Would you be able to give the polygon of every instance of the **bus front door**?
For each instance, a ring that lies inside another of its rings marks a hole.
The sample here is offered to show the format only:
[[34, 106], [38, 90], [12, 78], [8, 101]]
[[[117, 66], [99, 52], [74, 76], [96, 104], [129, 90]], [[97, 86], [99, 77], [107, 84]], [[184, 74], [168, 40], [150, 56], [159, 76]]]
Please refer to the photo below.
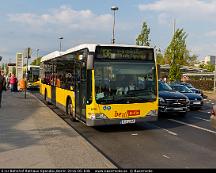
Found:
[[86, 120], [86, 81], [85, 76], [86, 71], [85, 66], [83, 67], [82, 63], [76, 63], [76, 71], [75, 69], [76, 74], [75, 77], [76, 75], [75, 81], [76, 79], [75, 85], [76, 83], [75, 94], [75, 112], [77, 117], [85, 122]]

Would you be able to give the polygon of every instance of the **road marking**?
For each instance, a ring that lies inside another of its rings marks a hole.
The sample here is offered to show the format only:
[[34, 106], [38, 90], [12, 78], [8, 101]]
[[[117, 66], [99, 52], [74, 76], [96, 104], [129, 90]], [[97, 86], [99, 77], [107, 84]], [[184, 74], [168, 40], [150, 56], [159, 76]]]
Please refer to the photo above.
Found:
[[168, 159], [170, 159], [170, 157], [166, 155], [164, 155], [162, 156]]
[[209, 119], [205, 119], [200, 117], [193, 117], [197, 119], [198, 119], [209, 122], [210, 120]]
[[177, 122], [177, 123], [189, 126], [195, 128], [205, 131], [215, 134], [216, 134], [216, 131], [211, 130], [204, 128], [191, 124], [176, 120], [172, 119], [167, 119], [170, 121]]
[[134, 136], [137, 136], [139, 134], [135, 133], [130, 135]]
[[178, 134], [169, 130], [156, 125], [152, 124], [151, 125], [156, 127], [157, 128], [162, 129], [172, 135], [177, 136]]

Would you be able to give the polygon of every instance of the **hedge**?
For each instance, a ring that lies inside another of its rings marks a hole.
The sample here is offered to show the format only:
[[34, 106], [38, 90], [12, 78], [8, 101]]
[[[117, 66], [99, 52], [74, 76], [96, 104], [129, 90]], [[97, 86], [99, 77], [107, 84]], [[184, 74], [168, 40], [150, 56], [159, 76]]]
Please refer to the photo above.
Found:
[[187, 81], [187, 83], [191, 83], [195, 88], [207, 91], [211, 91], [210, 90], [212, 91], [214, 87], [214, 81], [212, 80], [191, 80]]

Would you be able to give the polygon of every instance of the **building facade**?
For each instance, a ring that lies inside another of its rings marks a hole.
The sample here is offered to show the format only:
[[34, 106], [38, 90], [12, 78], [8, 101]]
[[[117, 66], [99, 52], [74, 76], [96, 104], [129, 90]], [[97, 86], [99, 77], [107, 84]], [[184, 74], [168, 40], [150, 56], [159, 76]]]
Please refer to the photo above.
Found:
[[213, 65], [215, 64], [216, 56], [209, 55], [205, 57], [205, 64], [208, 64], [208, 62]]

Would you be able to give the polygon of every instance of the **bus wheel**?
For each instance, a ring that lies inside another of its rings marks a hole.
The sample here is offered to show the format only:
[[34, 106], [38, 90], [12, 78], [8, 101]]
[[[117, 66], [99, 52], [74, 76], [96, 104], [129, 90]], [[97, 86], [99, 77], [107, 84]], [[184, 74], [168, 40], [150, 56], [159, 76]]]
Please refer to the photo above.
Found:
[[69, 118], [73, 121], [76, 121], [76, 118], [75, 113], [72, 108], [73, 108], [71, 99], [69, 99], [67, 103], [66, 112], [68, 116], [69, 114]]

